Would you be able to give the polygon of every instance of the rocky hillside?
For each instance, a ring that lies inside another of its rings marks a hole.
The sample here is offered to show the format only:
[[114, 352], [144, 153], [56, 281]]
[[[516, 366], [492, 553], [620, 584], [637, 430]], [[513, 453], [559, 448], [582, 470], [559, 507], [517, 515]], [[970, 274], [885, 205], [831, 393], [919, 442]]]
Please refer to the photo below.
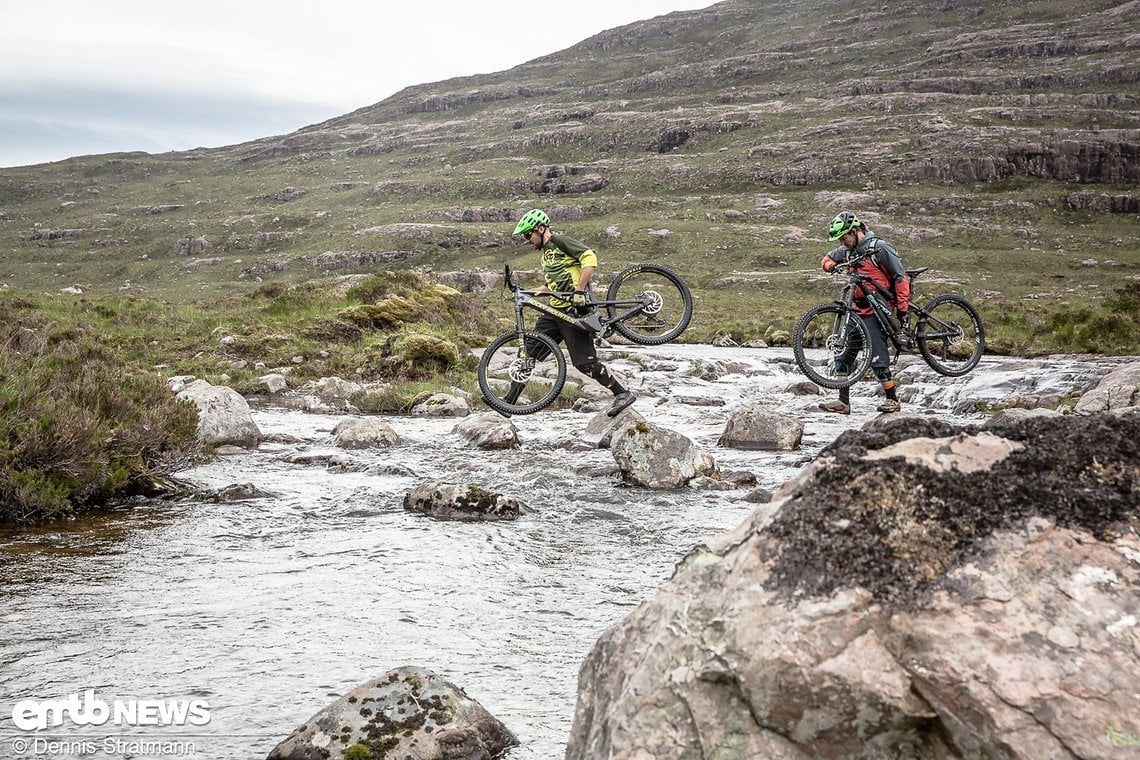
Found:
[[0, 170], [0, 281], [11, 287], [129, 290], [181, 299], [247, 290], [259, 281], [294, 281], [382, 267], [487, 268], [523, 251], [509, 240], [510, 222], [531, 205], [549, 208], [559, 225], [600, 248], [606, 268], [649, 257], [675, 266], [693, 283], [703, 306], [693, 327], [709, 334], [727, 312], [795, 311], [828, 291], [808, 277], [826, 246], [820, 229], [838, 209], [852, 207], [903, 250], [909, 264], [935, 266], [949, 286], [1010, 311], [1030, 300], [1097, 302], [1140, 271], [1140, 76], [1137, 1], [995, 3], [918, 0], [869, 8], [855, 16], [846, 2], [727, 0], [704, 10], [676, 13], [612, 30], [505, 72], [412, 87], [369, 107], [293, 133], [229, 147], [159, 155], [127, 154], [84, 157], [38, 167]]

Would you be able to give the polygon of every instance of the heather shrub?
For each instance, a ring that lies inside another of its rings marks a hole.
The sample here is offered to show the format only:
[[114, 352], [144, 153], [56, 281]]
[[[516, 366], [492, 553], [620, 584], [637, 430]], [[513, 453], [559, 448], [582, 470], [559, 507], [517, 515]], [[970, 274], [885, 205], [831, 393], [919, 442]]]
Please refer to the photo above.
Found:
[[176, 402], [160, 378], [128, 366], [98, 338], [77, 327], [62, 329], [29, 313], [16, 315], [8, 311], [0, 322], [0, 521], [29, 522], [71, 515], [114, 499], [146, 491], [156, 479], [168, 474], [194, 449], [198, 414], [192, 406]]

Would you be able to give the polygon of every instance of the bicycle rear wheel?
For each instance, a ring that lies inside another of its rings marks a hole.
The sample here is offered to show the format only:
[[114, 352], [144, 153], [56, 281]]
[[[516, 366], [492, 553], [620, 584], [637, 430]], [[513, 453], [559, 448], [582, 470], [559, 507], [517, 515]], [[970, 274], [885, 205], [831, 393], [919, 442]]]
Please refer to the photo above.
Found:
[[[630, 340], [643, 345], [661, 345], [678, 337], [688, 326], [693, 314], [693, 300], [688, 287], [681, 277], [667, 267], [653, 264], [639, 264], [628, 267], [618, 274], [607, 290], [606, 300], [615, 302], [605, 305], [608, 317], [616, 331]], [[624, 318], [618, 319], [624, 314], [629, 314]]]
[[557, 344], [548, 336], [533, 331], [513, 332], [500, 334], [483, 353], [478, 363], [477, 378], [482, 397], [491, 408], [505, 415], [521, 415], [534, 413], [549, 406], [560, 394], [565, 383], [567, 370], [565, 358]]
[[981, 359], [985, 344], [984, 330], [978, 312], [967, 300], [956, 294], [945, 294], [936, 297], [918, 311], [918, 319], [915, 331], [915, 342], [926, 363], [939, 373], [948, 376], [961, 376], [972, 370]]
[[798, 366], [809, 379], [824, 388], [839, 389], [853, 386], [868, 371], [872, 359], [867, 329], [858, 315], [838, 303], [820, 304], [809, 310], [800, 320], [793, 331], [793, 353]]

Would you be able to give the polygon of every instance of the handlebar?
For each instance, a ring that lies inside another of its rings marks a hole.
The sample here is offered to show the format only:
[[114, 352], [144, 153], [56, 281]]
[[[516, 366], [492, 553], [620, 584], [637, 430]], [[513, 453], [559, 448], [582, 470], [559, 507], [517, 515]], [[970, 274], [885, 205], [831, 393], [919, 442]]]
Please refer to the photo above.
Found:
[[835, 272], [851, 268], [856, 264], [868, 259], [870, 255], [865, 253], [842, 262], [837, 262], [831, 271]]

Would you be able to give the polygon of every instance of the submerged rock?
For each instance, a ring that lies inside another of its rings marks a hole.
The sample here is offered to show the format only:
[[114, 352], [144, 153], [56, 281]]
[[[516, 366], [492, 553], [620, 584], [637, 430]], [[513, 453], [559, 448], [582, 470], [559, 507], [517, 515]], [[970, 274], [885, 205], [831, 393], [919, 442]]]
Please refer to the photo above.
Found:
[[429, 483], [417, 487], [406, 493], [403, 506], [406, 510], [420, 512], [441, 520], [515, 520], [523, 509], [521, 503], [515, 499], [491, 492], [475, 485], [462, 485], [446, 483]]
[[365, 757], [377, 760], [388, 758], [414, 758], [418, 760], [445, 760], [456, 758], [487, 760], [498, 756], [507, 748], [518, 744], [518, 740], [505, 726], [457, 686], [424, 668], [407, 665], [362, 684], [331, 705], [315, 715], [269, 753], [267, 760], [342, 760], [347, 757]]

